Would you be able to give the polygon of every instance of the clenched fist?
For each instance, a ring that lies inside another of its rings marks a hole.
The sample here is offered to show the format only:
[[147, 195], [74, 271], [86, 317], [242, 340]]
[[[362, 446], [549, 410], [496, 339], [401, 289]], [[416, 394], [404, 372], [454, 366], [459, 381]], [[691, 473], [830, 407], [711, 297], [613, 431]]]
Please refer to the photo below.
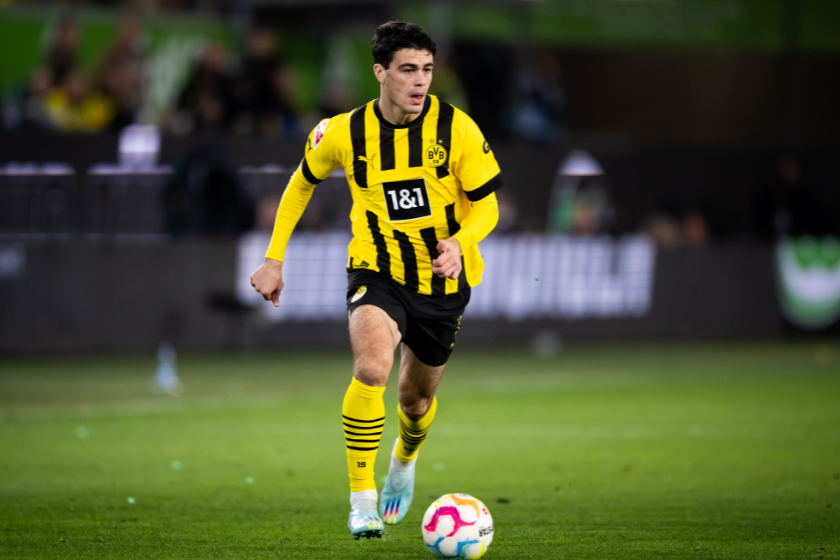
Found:
[[460, 243], [454, 238], [449, 238], [438, 243], [436, 248], [440, 254], [437, 258], [432, 261], [432, 272], [439, 277], [444, 278], [457, 279], [461, 272], [462, 268], [461, 258], [462, 254]]
[[265, 258], [264, 262], [251, 276], [251, 284], [263, 297], [267, 301], [272, 301], [275, 307], [279, 307], [279, 297], [284, 285], [282, 279], [282, 274], [283, 262], [268, 258]]

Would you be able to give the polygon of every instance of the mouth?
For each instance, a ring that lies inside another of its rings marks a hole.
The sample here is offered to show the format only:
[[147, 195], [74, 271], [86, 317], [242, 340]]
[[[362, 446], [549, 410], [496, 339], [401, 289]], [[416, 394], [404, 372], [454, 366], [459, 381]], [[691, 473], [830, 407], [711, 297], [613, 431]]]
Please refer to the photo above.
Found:
[[414, 93], [409, 96], [409, 97], [414, 103], [418, 105], [423, 103], [425, 97], [425, 93]]

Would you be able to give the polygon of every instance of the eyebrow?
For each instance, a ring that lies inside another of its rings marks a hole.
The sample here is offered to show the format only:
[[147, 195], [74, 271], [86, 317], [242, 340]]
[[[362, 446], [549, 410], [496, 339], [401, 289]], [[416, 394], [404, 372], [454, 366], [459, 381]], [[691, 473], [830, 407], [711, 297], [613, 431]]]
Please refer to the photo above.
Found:
[[[400, 69], [409, 68], [414, 69], [418, 68], [418, 65], [413, 63], [404, 63], [399, 66]], [[431, 63], [427, 63], [422, 67], [426, 68], [435, 66], [434, 65], [434, 64], [430, 62]]]

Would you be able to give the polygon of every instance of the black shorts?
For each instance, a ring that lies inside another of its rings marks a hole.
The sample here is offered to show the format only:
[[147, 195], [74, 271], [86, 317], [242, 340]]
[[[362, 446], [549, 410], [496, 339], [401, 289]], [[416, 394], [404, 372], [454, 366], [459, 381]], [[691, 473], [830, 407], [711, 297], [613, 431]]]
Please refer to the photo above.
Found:
[[421, 362], [429, 366], [436, 367], [444, 365], [451, 354], [460, 325], [461, 317], [470, 299], [470, 288], [462, 290], [454, 294], [444, 295], [425, 295], [414, 292], [392, 279], [377, 272], [366, 270], [348, 271], [347, 307], [350, 314], [358, 307], [364, 305], [372, 305], [385, 311], [396, 323], [402, 336], [402, 340], [413, 352]]

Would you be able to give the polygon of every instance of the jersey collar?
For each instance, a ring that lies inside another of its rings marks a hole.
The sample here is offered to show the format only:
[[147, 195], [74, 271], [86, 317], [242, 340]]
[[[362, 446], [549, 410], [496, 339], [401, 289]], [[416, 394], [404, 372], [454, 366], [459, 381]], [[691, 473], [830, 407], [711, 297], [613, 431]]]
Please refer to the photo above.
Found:
[[412, 121], [408, 123], [399, 125], [391, 123], [384, 118], [379, 108], [379, 99], [374, 100], [374, 112], [380, 122], [381, 125], [387, 128], [394, 129], [398, 129], [411, 128], [420, 125], [430, 109], [431, 105], [431, 96], [427, 94], [424, 104], [424, 107], [420, 115]]

